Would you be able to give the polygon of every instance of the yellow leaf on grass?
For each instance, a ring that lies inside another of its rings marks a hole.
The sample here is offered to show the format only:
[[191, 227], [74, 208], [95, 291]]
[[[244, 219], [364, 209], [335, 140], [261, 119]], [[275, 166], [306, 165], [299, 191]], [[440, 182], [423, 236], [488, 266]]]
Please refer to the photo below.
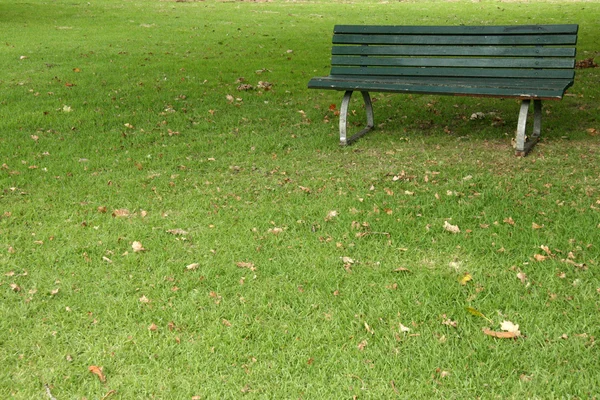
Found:
[[465, 309], [470, 313], [473, 315], [486, 319], [488, 322], [492, 323], [492, 321], [484, 315], [484, 314], [472, 307], [466, 307]]
[[468, 273], [466, 273], [459, 281], [460, 284], [464, 286], [465, 285], [474, 278], [472, 276]]

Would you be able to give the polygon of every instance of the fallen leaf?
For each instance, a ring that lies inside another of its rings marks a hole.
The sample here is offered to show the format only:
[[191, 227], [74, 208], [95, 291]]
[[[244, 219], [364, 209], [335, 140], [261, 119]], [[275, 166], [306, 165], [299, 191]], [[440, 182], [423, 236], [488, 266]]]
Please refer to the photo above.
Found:
[[105, 381], [106, 383], [106, 378], [104, 374], [103, 373], [103, 368], [101, 367], [95, 366], [91, 365], [93, 366], [89, 366], [88, 369], [91, 373], [97, 375], [100, 381], [104, 383]]
[[196, 270], [199, 266], [201, 264], [197, 263], [193, 263], [191, 264], [190, 264], [185, 267], [187, 271], [188, 270]]
[[12, 283], [11, 285], [10, 283], [10, 288], [15, 292], [19, 292], [21, 291], [21, 287], [17, 284], [16, 283]]
[[404, 267], [399, 267], [394, 270], [394, 272], [411, 272], [410, 270]]
[[169, 233], [173, 235], [187, 235], [189, 232], [179, 228], [175, 228], [177, 229], [173, 229], [167, 230], [167, 233]]
[[454, 321], [449, 318], [446, 317], [446, 314], [445, 314], [443, 315], [442, 316], [443, 319], [442, 324], [445, 325], [450, 326], [456, 328], [457, 328], [457, 321]]
[[446, 231], [456, 234], [456, 233], [460, 233], [460, 228], [456, 225], [449, 224], [448, 221], [444, 221], [444, 226], [443, 226]]
[[539, 225], [534, 222], [532, 222], [532, 229], [537, 230], [537, 229], [541, 229], [545, 226], [543, 225]]
[[355, 262], [356, 261], [351, 258], [346, 256], [342, 256], [344, 257], [341, 257], [343, 263], [346, 264], [354, 264]]
[[153, 332], [157, 330], [158, 328], [158, 326], [156, 324], [152, 323], [151, 324], [148, 328], [148, 330]]
[[364, 322], [364, 326], [368, 333], [371, 333], [369, 334], [374, 335], [375, 332], [374, 331], [367, 323], [368, 322]]
[[222, 324], [225, 326], [230, 327], [232, 326], [231, 322], [225, 319], [222, 319]]
[[460, 284], [464, 286], [465, 285], [474, 278], [471, 277], [473, 276], [468, 273], [466, 273], [459, 281]]
[[143, 296], [139, 298], [139, 300], [140, 302], [145, 304], [150, 303], [150, 301], [144, 294]]
[[534, 257], [535, 260], [539, 262], [543, 261], [547, 259], [547, 256], [546, 256], [539, 254], [535, 254]]
[[236, 265], [239, 268], [246, 268], [251, 270], [252, 271], [256, 271], [256, 268], [254, 264], [250, 262], [237, 262]]
[[550, 250], [548, 246], [542, 245], [539, 247], [549, 256], [553, 256], [553, 254]]
[[134, 252], [139, 252], [146, 251], [146, 250], [141, 243], [142, 242], [136, 241], [135, 240], [132, 244], [132, 248]]
[[527, 280], [527, 276], [524, 272], [520, 272], [517, 274], [517, 278], [519, 278], [524, 285]]
[[115, 217], [119, 218], [120, 217], [129, 217], [130, 213], [128, 209], [117, 209], [113, 211], [112, 216]]
[[493, 323], [493, 321], [492, 321], [484, 315], [484, 314], [472, 307], [466, 307], [465, 309], [470, 313], [473, 315], [486, 319], [488, 322]]
[[503, 220], [503, 222], [508, 224], [511, 225], [515, 225], [515, 221], [511, 218], [513, 217], [508, 217]]
[[360, 351], [364, 351], [364, 350], [368, 344], [369, 343], [365, 340], [364, 340], [360, 342], [357, 346]]
[[278, 235], [284, 231], [283, 229], [278, 227], [275, 227], [270, 229], [269, 228], [268, 233], [270, 233], [276, 235]]
[[333, 210], [328, 212], [326, 218], [325, 216], [325, 221], [330, 221], [334, 218], [337, 217], [338, 213], [337, 211]]
[[502, 339], [507, 339], [516, 338], [520, 336], [513, 332], [505, 332], [493, 331], [488, 328], [483, 328], [483, 333], [489, 336], [490, 336]]
[[405, 326], [401, 323], [399, 323], [399, 328], [400, 332], [401, 332], [405, 333], [410, 331], [410, 328], [409, 328]]
[[501, 330], [509, 332], [514, 333], [518, 336], [522, 335], [521, 334], [519, 330], [519, 325], [517, 324], [512, 323], [511, 321], [506, 321], [506, 320], [501, 323]]

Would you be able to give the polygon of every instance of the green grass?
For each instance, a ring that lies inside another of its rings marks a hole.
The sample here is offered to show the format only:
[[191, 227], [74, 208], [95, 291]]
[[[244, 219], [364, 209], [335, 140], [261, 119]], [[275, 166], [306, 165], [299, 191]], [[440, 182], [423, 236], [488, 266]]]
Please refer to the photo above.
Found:
[[[520, 104], [510, 100], [374, 94], [377, 129], [350, 147], [338, 147], [337, 117], [328, 107], [341, 101], [341, 94], [305, 89], [310, 77], [327, 74], [332, 26], [337, 23], [412, 24], [487, 24], [580, 23], [578, 59], [594, 57], [600, 49], [596, 33], [600, 15], [596, 2], [570, 1], [515, 2], [245, 1], [43, 1], [1, 2], [0, 149], [0, 398], [51, 398], [63, 399], [322, 398], [598, 398], [600, 377], [597, 371], [599, 327], [600, 165], [598, 69], [578, 70], [575, 85], [562, 102], [545, 102], [543, 139], [527, 158], [514, 158], [511, 143]], [[504, 319], [519, 324], [523, 337], [515, 340], [486, 337], [481, 328], [499, 329]], [[505, 124], [467, 118], [474, 112], [495, 113]], [[242, 76], [246, 84], [273, 83], [272, 89], [237, 90]], [[102, 366], [106, 383], [88, 371], [88, 366]], [[443, 230], [445, 220], [461, 229], [457, 235]], [[534, 256], [548, 254], [539, 247], [547, 246], [553, 255], [540, 262]], [[356, 124], [362, 120], [362, 105], [356, 101]], [[491, 321], [471, 314], [465, 308], [474, 307]], [[134, 252], [132, 243], [140, 242], [146, 251]], [[473, 280], [459, 284], [467, 272]]]

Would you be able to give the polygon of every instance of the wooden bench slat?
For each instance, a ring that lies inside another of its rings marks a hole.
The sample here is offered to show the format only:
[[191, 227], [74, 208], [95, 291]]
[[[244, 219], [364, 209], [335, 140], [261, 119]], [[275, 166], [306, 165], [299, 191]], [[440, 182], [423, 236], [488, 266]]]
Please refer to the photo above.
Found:
[[423, 67], [460, 67], [483, 68], [487, 67], [498, 68], [540, 68], [559, 69], [574, 68], [574, 59], [536, 58], [426, 58], [416, 57], [412, 58], [370, 57], [332, 56], [332, 65], [363, 66], [390, 66]]
[[561, 98], [564, 91], [564, 87], [552, 89], [530, 89], [519, 87], [488, 87], [484, 86], [450, 85], [413, 84], [404, 82], [390, 82], [368, 81], [363, 80], [357, 81], [332, 78], [328, 79], [324, 78], [316, 78], [310, 81], [310, 88], [360, 91], [399, 92], [425, 94], [450, 95], [464, 95], [476, 97], [507, 97], [522, 98], [551, 99], [555, 100]]
[[361, 55], [396, 56], [477, 56], [502, 57], [575, 57], [575, 48], [545, 47], [517, 47], [495, 46], [427, 46], [393, 45], [386, 46], [376, 45], [371, 46], [333, 46], [332, 51], [332, 55]]
[[540, 34], [576, 34], [578, 31], [578, 25], [574, 24], [563, 24], [559, 25], [529, 25], [507, 26], [385, 26], [363, 25], [336, 25], [334, 28], [334, 33], [352, 33], [375, 34], [403, 34], [426, 35], [436, 34], [449, 35], [491, 35]]
[[577, 39], [577, 35], [550, 35], [546, 36], [540, 35], [492, 35], [486, 36], [484, 41], [482, 36], [470, 35], [374, 35], [348, 34], [335, 34], [333, 37], [333, 44], [353, 44], [408, 45], [483, 45], [502, 45], [506, 46], [525, 45], [574, 45]]
[[[540, 70], [530, 69], [512, 69], [504, 68], [500, 69], [490, 68], [437, 68], [387, 67], [379, 67], [375, 68], [371, 67], [369, 70], [369, 74], [380, 76], [426, 76], [449, 77], [493, 77], [534, 78], [564, 79], [573, 80], [575, 72], [571, 69]], [[365, 67], [349, 67], [333, 66], [331, 70], [331, 76], [360, 75], [365, 75]]]
[[453, 78], [443, 77], [383, 77], [365, 76], [355, 75], [357, 76], [335, 77], [324, 77], [311, 83], [311, 85], [317, 85], [326, 86], [333, 82], [366, 82], [371, 83], [412, 85], [423, 86], [462, 87], [471, 87], [476, 88], [493, 87], [509, 89], [510, 88], [519, 88], [530, 91], [538, 89], [551, 90], [563, 90], [571, 85], [571, 81], [564, 79], [524, 79], [502, 78], [487, 78], [457, 77]]

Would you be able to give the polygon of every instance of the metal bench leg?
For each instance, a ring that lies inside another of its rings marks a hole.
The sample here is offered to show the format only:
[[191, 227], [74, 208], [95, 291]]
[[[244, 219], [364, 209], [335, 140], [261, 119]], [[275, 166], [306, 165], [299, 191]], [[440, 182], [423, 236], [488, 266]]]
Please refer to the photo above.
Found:
[[534, 100], [534, 116], [533, 131], [531, 137], [526, 137], [525, 133], [526, 131], [528, 113], [530, 104], [530, 100], [528, 99], [522, 101], [519, 116], [516, 138], [516, 143], [515, 156], [525, 156], [532, 149], [539, 139], [541, 132], [542, 104], [541, 100]]
[[354, 91], [346, 91], [342, 101], [339, 124], [340, 132], [340, 145], [347, 145], [351, 143], [364, 135], [372, 129], [374, 125], [374, 119], [372, 103], [369, 93], [365, 91], [361, 91], [365, 105], [367, 117], [367, 124], [365, 128], [351, 137], [347, 139], [347, 118], [350, 99]]

